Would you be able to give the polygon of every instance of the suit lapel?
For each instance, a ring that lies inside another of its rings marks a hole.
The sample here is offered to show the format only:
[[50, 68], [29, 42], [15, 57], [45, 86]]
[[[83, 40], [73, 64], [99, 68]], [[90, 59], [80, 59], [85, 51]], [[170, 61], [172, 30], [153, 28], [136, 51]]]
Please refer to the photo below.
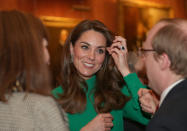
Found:
[[179, 95], [181, 95], [179, 94], [185, 91], [187, 91], [187, 79], [185, 79], [179, 83], [178, 84], [174, 86], [174, 88], [170, 90], [166, 97], [164, 99], [162, 104], [161, 105], [161, 106], [165, 104], [171, 100], [169, 99], [171, 99], [178, 96]]

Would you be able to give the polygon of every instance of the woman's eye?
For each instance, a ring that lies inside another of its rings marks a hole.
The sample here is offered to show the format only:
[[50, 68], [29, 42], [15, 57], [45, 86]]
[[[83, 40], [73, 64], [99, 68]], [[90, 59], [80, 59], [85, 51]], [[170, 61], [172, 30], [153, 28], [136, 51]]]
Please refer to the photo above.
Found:
[[101, 54], [105, 53], [105, 50], [103, 49], [98, 49], [98, 53]]
[[84, 46], [81, 46], [82, 49], [88, 49], [88, 46], [82, 45]]

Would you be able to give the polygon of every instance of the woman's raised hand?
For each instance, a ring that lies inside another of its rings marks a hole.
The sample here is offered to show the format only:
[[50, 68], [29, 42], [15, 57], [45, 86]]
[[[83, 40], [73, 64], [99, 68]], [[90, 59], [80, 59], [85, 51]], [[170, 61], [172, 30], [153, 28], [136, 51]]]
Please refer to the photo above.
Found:
[[116, 65], [118, 69], [122, 75], [123, 77], [129, 74], [130, 72], [128, 65], [127, 59], [128, 49], [127, 51], [126, 39], [120, 36], [115, 36], [115, 40], [114, 38], [113, 43], [110, 48], [109, 46], [107, 49], [107, 50], [109, 53], [113, 58]]

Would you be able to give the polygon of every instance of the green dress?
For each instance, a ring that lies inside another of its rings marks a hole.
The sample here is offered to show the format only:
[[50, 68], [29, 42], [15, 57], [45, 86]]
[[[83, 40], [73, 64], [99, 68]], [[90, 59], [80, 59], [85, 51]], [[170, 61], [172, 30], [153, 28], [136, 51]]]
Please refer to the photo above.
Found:
[[[125, 81], [127, 85], [122, 88], [122, 92], [127, 96], [131, 96], [131, 98], [122, 109], [118, 110], [115, 110], [111, 111], [111, 113], [113, 117], [113, 122], [114, 126], [112, 127], [111, 131], [122, 131], [124, 130], [123, 117], [130, 118], [130, 119], [138, 122], [145, 125], [148, 123], [149, 119], [150, 118], [145, 117], [142, 112], [138, 101], [138, 97], [137, 93], [140, 87], [141, 88], [145, 88], [145, 87], [140, 81], [135, 73], [132, 73], [125, 77], [124, 76], [124, 81]], [[86, 81], [86, 82], [88, 86], [88, 91], [86, 92], [87, 98], [87, 103], [85, 111], [81, 113], [73, 114], [66, 114], [68, 115], [70, 131], [80, 131], [80, 129], [90, 122], [93, 118], [95, 118], [97, 114], [91, 101], [93, 101], [93, 92], [92, 94], [90, 93], [91, 91], [94, 87], [96, 79], [96, 76], [93, 76], [93, 77], [87, 80]], [[63, 92], [63, 90], [61, 86], [55, 88], [52, 92], [55, 97], [58, 98], [58, 94], [62, 94]]]

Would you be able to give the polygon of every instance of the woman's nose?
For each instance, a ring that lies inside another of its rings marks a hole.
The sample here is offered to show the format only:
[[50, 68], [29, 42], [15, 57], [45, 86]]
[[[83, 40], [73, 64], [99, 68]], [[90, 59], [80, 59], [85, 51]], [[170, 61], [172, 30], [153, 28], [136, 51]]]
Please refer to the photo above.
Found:
[[88, 55], [90, 56], [88, 56], [90, 60], [95, 60], [95, 51], [91, 50], [93, 51], [90, 51]]

